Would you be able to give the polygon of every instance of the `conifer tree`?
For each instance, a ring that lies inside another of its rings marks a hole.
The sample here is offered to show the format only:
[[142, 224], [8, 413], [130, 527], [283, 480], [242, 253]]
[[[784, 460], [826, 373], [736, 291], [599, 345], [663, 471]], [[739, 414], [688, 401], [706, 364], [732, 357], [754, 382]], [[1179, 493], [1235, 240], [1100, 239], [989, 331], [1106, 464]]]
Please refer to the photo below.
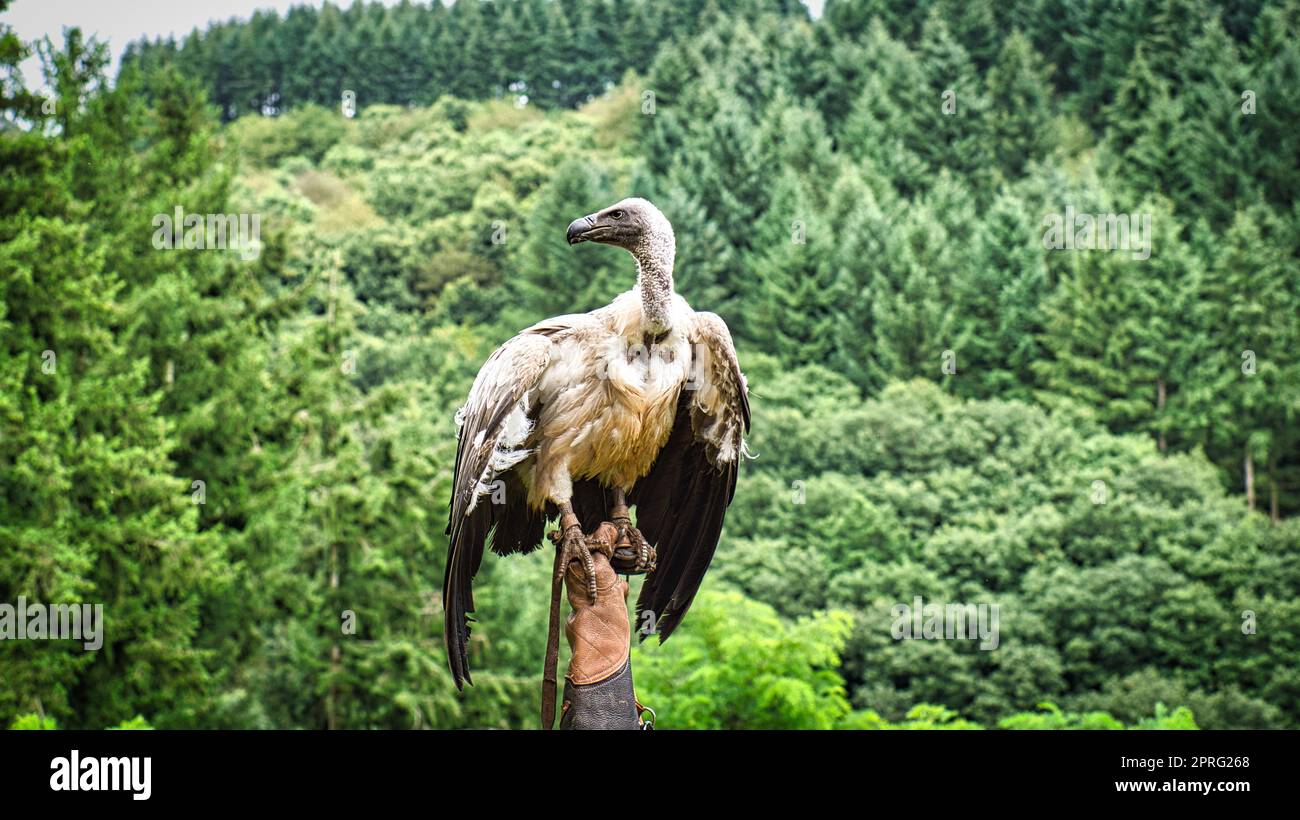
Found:
[[961, 376], [953, 381], [957, 394], [983, 398], [1029, 397], [1033, 383], [1031, 364], [1040, 358], [1038, 335], [1042, 330], [1042, 303], [1050, 291], [1040, 238], [1040, 227], [1027, 201], [1006, 189], [1000, 192], [982, 226], [968, 263], [962, 266], [952, 287], [956, 312], [956, 346]]
[[990, 135], [999, 167], [1007, 177], [1014, 178], [1022, 174], [1029, 163], [1046, 157], [1054, 141], [1050, 131], [1051, 101], [1050, 70], [1044, 65], [1027, 38], [1016, 30], [1006, 38], [995, 62], [986, 74], [986, 85], [990, 108]]

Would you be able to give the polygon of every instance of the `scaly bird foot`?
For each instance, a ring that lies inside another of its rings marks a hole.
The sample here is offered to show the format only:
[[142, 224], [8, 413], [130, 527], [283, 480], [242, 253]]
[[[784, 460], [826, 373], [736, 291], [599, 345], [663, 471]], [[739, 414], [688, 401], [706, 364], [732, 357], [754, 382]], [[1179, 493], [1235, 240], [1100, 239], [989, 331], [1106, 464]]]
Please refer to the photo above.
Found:
[[589, 538], [582, 532], [581, 527], [576, 525], [566, 528], [563, 533], [551, 532], [552, 541], [556, 541], [561, 552], [558, 570], [554, 582], [561, 583], [571, 563], [575, 561], [580, 562], [586, 582], [589, 602], [593, 605], [597, 602], [597, 587], [592, 549], [605, 554], [607, 558], [613, 559], [614, 545], [608, 541], [598, 538]]
[[629, 519], [621, 518], [613, 522], [619, 529], [618, 544], [620, 551], [626, 549], [631, 551], [635, 564], [630, 572], [634, 574], [653, 572], [656, 568], [656, 552], [639, 530], [631, 526]]

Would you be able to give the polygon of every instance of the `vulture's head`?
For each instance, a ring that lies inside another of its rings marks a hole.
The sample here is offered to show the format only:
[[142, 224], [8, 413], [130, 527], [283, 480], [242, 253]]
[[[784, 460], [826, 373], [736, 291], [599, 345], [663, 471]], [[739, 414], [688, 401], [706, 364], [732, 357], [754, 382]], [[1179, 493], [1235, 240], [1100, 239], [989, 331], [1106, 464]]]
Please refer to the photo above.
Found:
[[625, 199], [599, 211], [575, 220], [568, 226], [567, 241], [571, 245], [589, 241], [621, 247], [635, 254], [642, 249], [666, 249], [669, 254], [675, 242], [671, 225], [658, 208], [645, 199], [633, 197]]

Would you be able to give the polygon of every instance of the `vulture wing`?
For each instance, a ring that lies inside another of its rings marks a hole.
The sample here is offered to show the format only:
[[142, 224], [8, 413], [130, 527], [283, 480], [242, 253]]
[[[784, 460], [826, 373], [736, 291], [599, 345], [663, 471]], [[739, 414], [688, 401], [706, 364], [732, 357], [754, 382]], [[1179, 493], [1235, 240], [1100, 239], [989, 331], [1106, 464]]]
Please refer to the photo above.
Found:
[[643, 640], [654, 624], [662, 642], [669, 637], [689, 608], [715, 551], [727, 507], [734, 496], [739, 461], [744, 451], [743, 434], [749, 430], [750, 415], [746, 385], [728, 329], [720, 317], [711, 313], [696, 313], [690, 335], [693, 360], [690, 380], [680, 392], [674, 428], [649, 473], [636, 484], [628, 498], [637, 508], [637, 527], [657, 551], [657, 569], [648, 575], [637, 602], [637, 619]]
[[534, 390], [550, 361], [552, 343], [548, 335], [559, 327], [526, 330], [497, 349], [479, 372], [464, 407], [457, 413], [458, 443], [447, 533], [451, 540], [444, 578], [445, 635], [451, 669], [457, 687], [471, 680], [468, 667], [469, 613], [474, 611], [472, 581], [479, 567], [490, 531], [493, 550], [498, 553], [527, 552], [540, 544], [545, 522], [545, 513], [528, 509], [524, 487], [513, 468], [530, 453], [527, 448], [537, 410], [533, 404]]

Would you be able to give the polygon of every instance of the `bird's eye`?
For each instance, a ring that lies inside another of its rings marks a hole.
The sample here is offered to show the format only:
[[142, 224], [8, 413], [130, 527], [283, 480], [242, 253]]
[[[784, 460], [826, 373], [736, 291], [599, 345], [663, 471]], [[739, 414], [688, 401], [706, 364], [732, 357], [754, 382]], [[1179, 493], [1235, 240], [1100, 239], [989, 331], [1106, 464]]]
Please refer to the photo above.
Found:
[[619, 220], [623, 219], [625, 213], [621, 210], [616, 210], [610, 213], [611, 219]]

